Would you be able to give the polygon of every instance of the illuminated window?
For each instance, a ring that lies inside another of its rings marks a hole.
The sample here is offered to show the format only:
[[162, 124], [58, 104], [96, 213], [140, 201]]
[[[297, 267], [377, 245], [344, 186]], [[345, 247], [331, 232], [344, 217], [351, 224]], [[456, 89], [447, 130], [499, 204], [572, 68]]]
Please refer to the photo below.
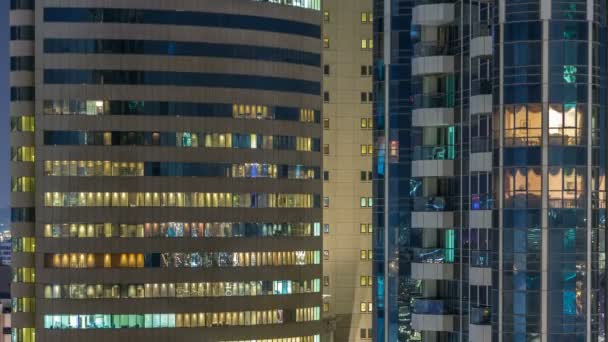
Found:
[[16, 132], [34, 132], [35, 130], [35, 120], [34, 116], [18, 116], [14, 117], [11, 117], [11, 131]]

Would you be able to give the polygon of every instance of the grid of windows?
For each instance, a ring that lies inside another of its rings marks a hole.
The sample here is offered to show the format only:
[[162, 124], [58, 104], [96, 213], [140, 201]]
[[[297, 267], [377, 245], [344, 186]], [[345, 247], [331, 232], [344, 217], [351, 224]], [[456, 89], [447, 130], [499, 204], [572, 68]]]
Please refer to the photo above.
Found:
[[287, 165], [264, 163], [240, 163], [236, 164], [220, 163], [190, 163], [168, 162], [123, 162], [82, 160], [78, 161], [56, 160], [50, 161], [46, 160], [44, 164], [44, 176], [98, 177], [164, 176], [175, 177], [185, 176], [194, 177], [255, 178], [298, 179], [302, 180], [319, 179], [320, 167], [300, 165]]
[[111, 238], [115, 237], [128, 238], [224, 238], [257, 237], [302, 236], [320, 236], [320, 223], [255, 223], [233, 222], [154, 222], [150, 223], [56, 223], [44, 225], [44, 236], [56, 238]]
[[195, 102], [155, 101], [133, 100], [129, 101], [111, 100], [87, 100], [65, 99], [43, 100], [43, 114], [48, 115], [85, 115], [89, 116], [106, 115], [129, 116], [164, 116], [187, 117], [206, 117], [225, 118], [278, 120], [320, 123], [320, 111], [307, 108], [303, 108], [279, 106], [273, 106], [258, 104], [200, 103]]
[[311, 308], [283, 309], [276, 309], [253, 311], [227, 312], [173, 313], [127, 314], [99, 314], [77, 315], [44, 315], [44, 329], [147, 329], [170, 328], [184, 328], [230, 326], [244, 326], [281, 324], [291, 322], [315, 321], [320, 319], [320, 311], [318, 307]]
[[215, 193], [193, 192], [45, 192], [44, 197], [44, 205], [48, 207], [161, 207], [236, 208], [320, 208], [320, 195], [304, 194], [279, 194], [257, 193]]
[[320, 139], [307, 137], [283, 136], [278, 136], [244, 133], [190, 132], [147, 132], [111, 131], [107, 132], [99, 131], [44, 131], [44, 145], [70, 146], [75, 145], [98, 146], [163, 146], [193, 148], [218, 148], [251, 149], [310, 151], [318, 152], [320, 148]]
[[273, 280], [238, 282], [202, 282], [180, 283], [157, 283], [135, 284], [86, 284], [44, 285], [44, 297], [48, 299], [107, 299], [134, 298], [138, 299], [147, 298], [178, 298], [201, 297], [216, 297], [285, 295], [309, 293], [320, 293], [320, 279], [313, 279], [309, 280]]
[[98, 268], [211, 268], [244, 267], [289, 266], [320, 265], [320, 251], [277, 251], [273, 252], [212, 252], [136, 253], [105, 254], [83, 253], [45, 254], [45, 266], [52, 268], [87, 268], [91, 269]]

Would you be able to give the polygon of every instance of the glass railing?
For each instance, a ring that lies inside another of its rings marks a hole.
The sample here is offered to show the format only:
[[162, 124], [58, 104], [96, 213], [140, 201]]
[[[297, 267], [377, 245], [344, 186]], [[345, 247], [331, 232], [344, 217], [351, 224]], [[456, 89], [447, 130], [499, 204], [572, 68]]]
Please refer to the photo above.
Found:
[[455, 158], [456, 150], [454, 145], [437, 145], [435, 146], [415, 146], [414, 151], [413, 160], [454, 160]]
[[490, 24], [482, 23], [476, 23], [471, 26], [472, 34], [472, 38], [484, 36], [490, 36], [491, 34], [491, 28]]
[[434, 196], [430, 196], [428, 197], [416, 197], [414, 200], [414, 211], [454, 211], [454, 202], [458, 202], [456, 198], [450, 198]]
[[451, 248], [413, 248], [413, 262], [417, 263], [440, 264], [450, 264], [454, 262], [455, 256], [455, 249]]
[[447, 315], [456, 313], [457, 302], [455, 300], [445, 299], [434, 299], [419, 298], [415, 299], [414, 298], [413, 309], [414, 314], [439, 315]]
[[470, 310], [470, 323], [477, 325], [487, 325], [491, 324], [491, 311], [490, 307], [486, 306], [472, 306]]
[[448, 44], [437, 42], [439, 41], [426, 41], [424, 42], [419, 42], [414, 45], [414, 56], [417, 57], [435, 56], [448, 55], [450, 54]]
[[471, 153], [491, 152], [492, 145], [491, 142], [492, 142], [491, 137], [472, 137], [471, 140]]
[[492, 94], [492, 83], [490, 80], [484, 79], [479, 79], [477, 80], [472, 80], [471, 85], [471, 94], [472, 96], [481, 95], [487, 95]]
[[494, 202], [491, 194], [472, 194], [471, 197], [471, 210], [489, 210], [493, 209]]
[[448, 108], [454, 106], [454, 95], [446, 93], [431, 93], [429, 94], [418, 94], [414, 96], [414, 108]]
[[490, 267], [490, 251], [472, 250], [471, 253], [470, 261], [471, 267]]

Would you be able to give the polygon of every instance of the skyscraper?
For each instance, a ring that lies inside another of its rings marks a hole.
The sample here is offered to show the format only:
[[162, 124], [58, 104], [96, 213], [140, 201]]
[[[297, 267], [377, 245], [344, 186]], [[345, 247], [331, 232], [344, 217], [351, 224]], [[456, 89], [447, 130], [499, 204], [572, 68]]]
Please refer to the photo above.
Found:
[[372, 204], [372, 174], [371, 170], [373, 149], [372, 140], [372, 79], [373, 17], [371, 0], [324, 0], [323, 5], [323, 62], [324, 76], [323, 133], [324, 155], [323, 191], [324, 201], [323, 215], [324, 267], [324, 316], [333, 328], [333, 341], [338, 342], [370, 341], [372, 337], [372, 299], [371, 295], [372, 275], [371, 269], [372, 251], [371, 235], [373, 231], [371, 218]]
[[606, 7], [600, 1], [478, 1], [376, 0], [375, 37], [376, 144], [380, 146], [375, 158], [374, 265], [375, 330], [378, 341], [605, 341], [605, 257], [606, 63]]
[[231, 1], [96, 0], [72, 1], [11, 0], [11, 141], [13, 265], [13, 341], [280, 341], [319, 342], [321, 330], [321, 214], [321, 17], [319, 0]]

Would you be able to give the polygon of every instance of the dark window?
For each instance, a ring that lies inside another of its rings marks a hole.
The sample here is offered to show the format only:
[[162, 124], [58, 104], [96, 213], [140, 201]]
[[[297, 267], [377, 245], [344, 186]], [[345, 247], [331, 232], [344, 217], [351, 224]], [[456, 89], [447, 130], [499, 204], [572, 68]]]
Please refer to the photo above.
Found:
[[186, 56], [199, 56], [261, 60], [316, 66], [320, 66], [321, 59], [320, 54], [297, 50], [248, 45], [224, 44], [201, 42], [181, 42], [146, 40], [124, 40], [102, 39], [44, 39], [44, 53], [96, 54], [134, 54], [157, 55]]
[[329, 176], [329, 171], [324, 171], [323, 173], [323, 177], [324, 181], [329, 181], [330, 177]]
[[44, 22], [91, 23], [115, 23], [168, 25], [210, 27], [217, 27], [274, 32], [301, 35], [320, 39], [321, 30], [320, 26], [296, 21], [263, 17], [232, 14], [204, 12], [133, 9], [109, 8], [87, 8], [49, 7], [44, 9]]
[[34, 57], [32, 56], [19, 56], [17, 57], [11, 57], [10, 60], [10, 70], [13, 71], [33, 71], [34, 69]]
[[326, 64], [325, 66], [324, 64], [324, 75], [330, 75], [330, 66]]
[[26, 207], [24, 208], [11, 208], [11, 222], [34, 222], [35, 218], [35, 208], [31, 207]]
[[324, 102], [329, 102], [330, 100], [330, 96], [329, 92], [324, 92], [323, 94]]
[[34, 40], [35, 38], [35, 30], [34, 26], [11, 26], [10, 29], [10, 40]]
[[264, 76], [185, 72], [109, 70], [83, 70], [61, 69], [45, 69], [44, 74], [44, 83], [49, 84], [74, 84], [81, 85], [85, 84], [102, 85], [165, 85], [195, 87], [239, 88], [300, 93], [318, 95], [320, 92], [320, 83], [312, 81]]
[[17, 10], [22, 9], [20, 10], [34, 9], [35, 7], [35, 0], [11, 0], [10, 5], [10, 9], [13, 10]]
[[10, 92], [11, 90], [11, 101], [33, 101], [35, 98], [35, 88], [33, 87], [11, 87]]

